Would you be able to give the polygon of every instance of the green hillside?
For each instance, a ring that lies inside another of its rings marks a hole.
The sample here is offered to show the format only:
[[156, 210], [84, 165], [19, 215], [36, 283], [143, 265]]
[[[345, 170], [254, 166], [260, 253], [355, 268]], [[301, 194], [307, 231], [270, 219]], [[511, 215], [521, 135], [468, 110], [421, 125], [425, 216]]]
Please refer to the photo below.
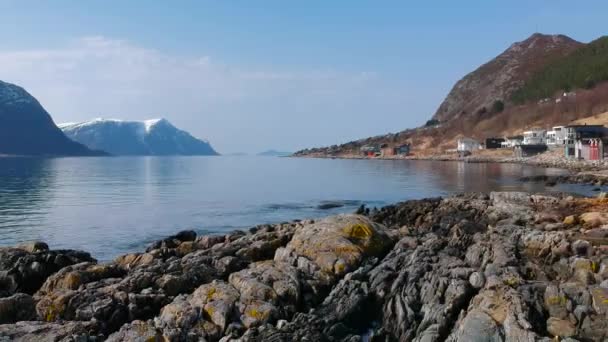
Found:
[[512, 95], [512, 101], [519, 104], [529, 101], [534, 101], [553, 96], [557, 91], [569, 91], [570, 89], [593, 88], [598, 82], [608, 81], [608, 36], [604, 36], [582, 47], [565, 57], [552, 62], [540, 71], [534, 74], [524, 85]]

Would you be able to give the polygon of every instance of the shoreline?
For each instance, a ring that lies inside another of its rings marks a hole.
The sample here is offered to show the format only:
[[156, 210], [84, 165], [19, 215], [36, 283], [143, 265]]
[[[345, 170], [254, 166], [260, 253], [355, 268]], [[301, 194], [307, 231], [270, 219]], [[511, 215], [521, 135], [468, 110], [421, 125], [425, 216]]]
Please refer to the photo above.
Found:
[[490, 163], [527, 165], [536, 167], [562, 169], [570, 172], [569, 178], [558, 178], [558, 181], [565, 183], [593, 183], [593, 180], [602, 183], [608, 182], [608, 160], [598, 161], [591, 161], [568, 159], [559, 156], [553, 150], [539, 155], [523, 158], [508, 157], [497, 155], [487, 154], [476, 154], [466, 157], [459, 157], [453, 154], [449, 154], [418, 156], [407, 156], [375, 157], [371, 158], [355, 155], [331, 156], [319, 155], [313, 155], [291, 156], [295, 158], [343, 159], [378, 160], [402, 160], [406, 161], [410, 160], [452, 162], [490, 164]]
[[[131, 341], [161, 339], [181, 341], [196, 336], [212, 341], [256, 341], [282, 336], [285, 340], [352, 341], [364, 338], [411, 339], [434, 335], [439, 328], [451, 341], [465, 341], [479, 334], [502, 334], [506, 339], [524, 336], [537, 340], [568, 336], [592, 340], [608, 338], [608, 199], [581, 198], [560, 194], [543, 195], [518, 192], [495, 192], [487, 194], [462, 194], [449, 197], [406, 201], [376, 209], [312, 220], [263, 225], [222, 235], [197, 236], [194, 231], [184, 231], [151, 244], [145, 251], [123, 255], [110, 262], [98, 263], [86, 252], [50, 249], [41, 241], [14, 248], [0, 248], [0, 339], [24, 341], [50, 336], [57, 338], [77, 336], [83, 340]], [[403, 310], [420, 313], [412, 317], [400, 314]], [[579, 313], [585, 305], [585, 316]]]

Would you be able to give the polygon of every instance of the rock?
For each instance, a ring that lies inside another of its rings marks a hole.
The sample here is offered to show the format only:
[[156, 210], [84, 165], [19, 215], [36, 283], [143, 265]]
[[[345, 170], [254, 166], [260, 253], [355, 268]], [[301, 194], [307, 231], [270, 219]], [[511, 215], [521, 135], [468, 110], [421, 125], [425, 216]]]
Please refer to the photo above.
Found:
[[128, 254], [120, 256], [115, 259], [115, 263], [120, 266], [128, 270], [133, 268], [137, 268], [137, 267], [150, 265], [154, 260], [154, 256], [149, 253], [137, 253], [133, 254]]
[[578, 220], [576, 216], [574, 215], [569, 215], [564, 218], [563, 223], [566, 225], [574, 225], [578, 223]]
[[322, 210], [326, 210], [343, 207], [344, 205], [344, 203], [336, 202], [324, 202], [326, 203], [319, 204], [317, 207], [317, 209]]
[[29, 242], [18, 246], [15, 248], [21, 249], [29, 253], [44, 252], [49, 251], [49, 248], [47, 244], [43, 242], [39, 241], [35, 241], [33, 242]]
[[101, 340], [97, 333], [98, 327], [95, 322], [74, 322], [48, 323], [32, 321], [24, 321], [13, 324], [0, 325], [0, 341], [28, 342], [32, 341], [41, 342], [61, 342], [84, 341], [94, 341]]
[[602, 287], [597, 287], [592, 289], [591, 288], [591, 292], [593, 301], [593, 307], [596, 312], [601, 315], [605, 315], [608, 314], [608, 288]]
[[570, 337], [576, 335], [576, 327], [569, 320], [552, 317], [547, 320], [547, 330], [552, 336], [561, 337]]
[[34, 319], [36, 315], [34, 299], [30, 295], [19, 293], [9, 297], [0, 298], [0, 324], [13, 323], [20, 321], [26, 321]]
[[490, 316], [483, 312], [478, 310], [473, 310], [467, 314], [463, 322], [458, 329], [456, 333], [452, 338], [453, 341], [472, 342], [499, 342], [503, 341], [498, 325], [495, 322]]
[[47, 278], [54, 273], [67, 266], [82, 262], [96, 262], [88, 253], [79, 251], [69, 250], [49, 250], [45, 243], [35, 242], [16, 248], [0, 248], [0, 297], [9, 296], [17, 292], [32, 294], [37, 291]]
[[355, 269], [366, 256], [380, 256], [387, 252], [393, 242], [386, 233], [384, 227], [371, 221], [363, 216], [353, 215], [341, 215], [322, 220], [303, 229], [298, 230], [286, 247], [298, 255], [312, 260], [322, 271], [332, 275], [341, 276]]
[[165, 340], [163, 336], [151, 325], [147, 323], [142, 321], [137, 320], [132, 322], [121, 327], [120, 331], [114, 333], [109, 336], [106, 342], [124, 342], [157, 341], [161, 341]]
[[469, 282], [474, 288], [478, 289], [483, 287], [485, 283], [485, 278], [483, 274], [483, 273], [478, 272], [474, 272], [470, 275], [469, 280]]
[[600, 212], [588, 212], [581, 215], [580, 216], [580, 221], [590, 226], [600, 226], [606, 224], [608, 224], [608, 213]]
[[586, 256], [591, 256], [593, 253], [593, 248], [589, 242], [585, 240], [576, 240], [576, 241], [572, 243], [572, 249], [576, 255], [583, 256], [588, 257]]
[[265, 324], [272, 321], [276, 319], [277, 315], [277, 308], [267, 302], [259, 301], [251, 301], [250, 303], [245, 305], [242, 311], [241, 320], [243, 322], [244, 326], [248, 328], [254, 326]]
[[[47, 335], [58, 340], [100, 340], [107, 336], [109, 341], [343, 341], [548, 341], [556, 334], [565, 340], [602, 341], [608, 338], [608, 250], [602, 247], [601, 227], [585, 226], [582, 234], [569, 224], [559, 228], [562, 213], [579, 214], [582, 210], [600, 212], [602, 203], [559, 195], [498, 194], [465, 194], [443, 199], [409, 201], [361, 213], [368, 216], [342, 215], [321, 220], [262, 225], [220, 236], [197, 237], [191, 232], [180, 233], [155, 243], [144, 253], [127, 254], [101, 266], [90, 260], [73, 264], [44, 259], [58, 256], [57, 251], [0, 248], [0, 267], [0, 286], [6, 298], [0, 297], [0, 317], [10, 321], [32, 319], [34, 303], [37, 319], [51, 322], [26, 322], [0, 325], [6, 339], [39, 340]], [[32, 297], [22, 293], [11, 297], [22, 285], [26, 267], [38, 275], [51, 263], [62, 266], [45, 278]]]

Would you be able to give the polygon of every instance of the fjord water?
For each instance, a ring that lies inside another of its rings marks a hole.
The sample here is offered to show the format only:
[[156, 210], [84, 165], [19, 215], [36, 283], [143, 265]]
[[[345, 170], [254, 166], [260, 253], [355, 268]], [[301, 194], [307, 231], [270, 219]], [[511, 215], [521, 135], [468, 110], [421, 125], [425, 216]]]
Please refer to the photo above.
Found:
[[[320, 217], [342, 212], [353, 212], [359, 205], [378, 206], [403, 200], [436, 196], [465, 191], [520, 190], [538, 192], [554, 190], [538, 183], [520, 183], [517, 178], [540, 174], [558, 174], [564, 171], [509, 164], [475, 164], [451, 162], [388, 160], [343, 160], [252, 157], [92, 157], [88, 158], [0, 158], [0, 245], [14, 245], [25, 241], [40, 240], [47, 242], [51, 248], [72, 248], [87, 250], [100, 260], [108, 260], [122, 253], [144, 250], [147, 243], [185, 229], [194, 229], [200, 234], [225, 232], [237, 229], [245, 229], [256, 224]], [[343, 206], [324, 210], [319, 205], [329, 202]]]

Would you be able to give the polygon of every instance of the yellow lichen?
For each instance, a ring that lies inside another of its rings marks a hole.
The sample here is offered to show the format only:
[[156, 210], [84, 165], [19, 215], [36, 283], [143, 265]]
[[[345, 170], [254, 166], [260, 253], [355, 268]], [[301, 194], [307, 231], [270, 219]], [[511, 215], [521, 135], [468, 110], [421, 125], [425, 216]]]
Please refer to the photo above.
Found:
[[250, 317], [251, 317], [259, 321], [265, 319], [268, 313], [266, 312], [260, 311], [255, 308], [250, 308], [252, 309], [247, 310], [246, 314]]
[[373, 235], [373, 231], [369, 226], [365, 224], [358, 223], [351, 225], [347, 226], [343, 229], [344, 233], [348, 235], [350, 237], [358, 239], [365, 239], [370, 237]]
[[548, 304], [551, 305], [566, 305], [567, 303], [567, 298], [564, 296], [552, 296], [547, 299]]
[[207, 291], [207, 300], [211, 300], [216, 292], [216, 288], [212, 287]]
[[512, 287], [520, 285], [519, 284], [519, 279], [515, 277], [510, 277], [504, 280], [504, 284], [505, 284]]

